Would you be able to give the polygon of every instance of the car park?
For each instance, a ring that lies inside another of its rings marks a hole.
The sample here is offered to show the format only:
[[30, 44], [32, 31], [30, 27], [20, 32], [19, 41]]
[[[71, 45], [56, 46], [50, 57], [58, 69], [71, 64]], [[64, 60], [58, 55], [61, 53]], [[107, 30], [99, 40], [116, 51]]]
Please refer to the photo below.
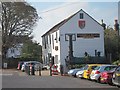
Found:
[[79, 71], [83, 70], [85, 68], [83, 67], [75, 69], [73, 69], [69, 70], [68, 73], [69, 76], [73, 76], [76, 77], [76, 73]]
[[100, 73], [107, 71], [109, 71], [114, 68], [116, 68], [116, 65], [111, 65], [107, 64], [109, 65], [102, 65], [97, 67], [91, 72], [90, 77], [91, 80], [96, 80], [94, 81], [100, 82], [100, 77], [101, 79], [100, 75], [101, 77]]
[[92, 71], [93, 70], [98, 66], [102, 65], [100, 64], [87, 64], [84, 69], [83, 76], [83, 78], [88, 79], [90, 79], [90, 75]]
[[21, 70], [24, 71], [25, 71], [25, 69], [26, 67], [31, 65], [35, 67], [34, 68], [37, 72], [41, 67], [42, 69], [42, 63], [41, 63], [37, 61], [27, 61], [29, 62], [24, 62], [24, 64], [22, 66]]
[[113, 73], [112, 82], [113, 84], [118, 86], [119, 88], [120, 86], [120, 64], [115, 70], [114, 75]]

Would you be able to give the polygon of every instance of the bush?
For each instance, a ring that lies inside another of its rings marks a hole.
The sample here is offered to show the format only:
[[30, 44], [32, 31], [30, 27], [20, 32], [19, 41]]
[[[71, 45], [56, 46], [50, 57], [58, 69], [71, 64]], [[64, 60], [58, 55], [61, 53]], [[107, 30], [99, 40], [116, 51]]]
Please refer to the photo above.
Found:
[[86, 65], [84, 64], [75, 64], [71, 67], [74, 69], [75, 68], [80, 68]]
[[113, 64], [115, 65], [119, 65], [120, 64], [120, 60], [116, 60], [118, 61], [114, 61]]

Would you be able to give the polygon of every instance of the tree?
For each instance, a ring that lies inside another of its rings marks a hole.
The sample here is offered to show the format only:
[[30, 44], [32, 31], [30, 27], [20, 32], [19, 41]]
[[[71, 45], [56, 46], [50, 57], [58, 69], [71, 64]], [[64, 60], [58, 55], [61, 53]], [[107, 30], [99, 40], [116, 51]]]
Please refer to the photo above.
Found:
[[112, 59], [114, 60], [118, 60], [119, 58], [120, 50], [119, 52], [120, 48], [120, 35], [119, 37], [117, 33], [113, 28], [109, 28], [109, 27], [105, 30], [104, 34], [105, 32], [105, 51], [106, 55], [111, 53], [112, 55]]
[[[6, 54], [6, 53], [8, 49], [8, 48], [12, 47], [17, 43], [19, 43], [25, 41], [31, 34], [33, 30], [34, 25], [35, 27], [36, 22], [38, 19], [38, 15], [36, 9], [28, 4], [29, 3], [23, 2], [2, 2], [2, 39], [3, 43], [2, 48], [2, 54], [4, 59]], [[20, 39], [21, 37], [21, 41]]]
[[23, 44], [22, 54], [23, 53], [21, 57], [24, 58], [32, 58], [37, 60], [41, 62], [42, 62], [42, 46], [40, 45], [38, 44], [40, 43], [34, 42], [31, 40], [28, 41]]

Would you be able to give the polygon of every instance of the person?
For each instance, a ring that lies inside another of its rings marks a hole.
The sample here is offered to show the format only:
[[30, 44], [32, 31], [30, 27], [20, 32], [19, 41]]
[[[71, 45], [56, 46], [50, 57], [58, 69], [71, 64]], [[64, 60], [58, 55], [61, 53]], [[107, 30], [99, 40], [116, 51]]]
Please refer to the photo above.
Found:
[[107, 24], [103, 23], [103, 19], [100, 21], [102, 22], [102, 26], [104, 29], [105, 30], [106, 29], [106, 25]]

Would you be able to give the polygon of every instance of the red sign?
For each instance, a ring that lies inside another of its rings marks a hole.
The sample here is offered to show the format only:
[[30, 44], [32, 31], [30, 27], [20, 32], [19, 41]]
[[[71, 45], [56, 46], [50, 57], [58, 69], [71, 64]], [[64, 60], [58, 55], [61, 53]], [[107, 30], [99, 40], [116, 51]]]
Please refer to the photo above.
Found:
[[83, 20], [79, 20], [78, 23], [78, 25], [82, 30], [85, 26], [85, 21]]

